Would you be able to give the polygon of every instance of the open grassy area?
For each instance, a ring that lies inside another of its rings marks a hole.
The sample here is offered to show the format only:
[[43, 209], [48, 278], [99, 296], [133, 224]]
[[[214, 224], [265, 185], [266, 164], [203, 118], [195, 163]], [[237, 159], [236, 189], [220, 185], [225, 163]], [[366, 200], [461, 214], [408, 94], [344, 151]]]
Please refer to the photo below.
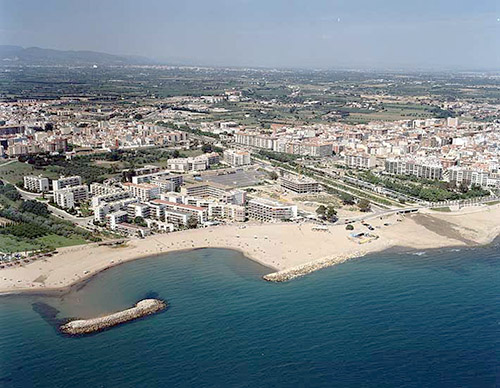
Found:
[[54, 179], [60, 177], [56, 173], [49, 171], [34, 168], [32, 165], [16, 161], [15, 162], [0, 166], [0, 178], [10, 183], [15, 184], [23, 180], [24, 175], [37, 175], [41, 174], [46, 177], [50, 179]]
[[441, 212], [451, 212], [451, 209], [448, 207], [442, 207], [440, 208], [431, 208], [431, 210]]
[[42, 248], [41, 244], [40, 244], [33, 240], [22, 239], [14, 236], [8, 235], [4, 235], [0, 234], [0, 252], [7, 253], [29, 251]]
[[6, 235], [0, 234], [0, 252], [7, 253], [20, 252], [41, 249], [45, 247], [54, 247], [54, 248], [84, 244], [87, 242], [82, 237], [76, 236], [66, 237], [53, 234], [48, 235], [31, 240], [10, 235]]
[[35, 240], [47, 246], [58, 247], [70, 246], [75, 245], [79, 245], [87, 243], [82, 237], [78, 236], [74, 236], [66, 237], [52, 234], [38, 238]]

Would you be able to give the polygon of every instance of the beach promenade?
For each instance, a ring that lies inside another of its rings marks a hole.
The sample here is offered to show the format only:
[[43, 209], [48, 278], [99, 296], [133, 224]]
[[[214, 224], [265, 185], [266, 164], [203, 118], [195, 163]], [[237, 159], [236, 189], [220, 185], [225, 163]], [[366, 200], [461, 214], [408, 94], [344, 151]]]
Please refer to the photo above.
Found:
[[[160, 255], [175, 251], [202, 248], [227, 248], [241, 251], [249, 258], [269, 267], [269, 274], [280, 271], [280, 276], [269, 275], [267, 281], [286, 280], [363, 255], [396, 246], [418, 249], [425, 249], [456, 246], [470, 246], [486, 244], [496, 238], [500, 231], [500, 204], [490, 206], [485, 205], [449, 213], [426, 210], [407, 216], [396, 215], [370, 220], [370, 225], [374, 227], [374, 232], [357, 222], [354, 231], [347, 231], [343, 225], [333, 225], [323, 230], [316, 230], [311, 223], [251, 224], [239, 224], [197, 229], [151, 236], [147, 238], [128, 240], [125, 244], [115, 247], [92, 244], [63, 248], [54, 256], [17, 267], [11, 267], [0, 270], [0, 292], [43, 291], [63, 292], [66, 288], [108, 268], [130, 260]], [[379, 237], [362, 245], [350, 235], [354, 233], [371, 233]]]

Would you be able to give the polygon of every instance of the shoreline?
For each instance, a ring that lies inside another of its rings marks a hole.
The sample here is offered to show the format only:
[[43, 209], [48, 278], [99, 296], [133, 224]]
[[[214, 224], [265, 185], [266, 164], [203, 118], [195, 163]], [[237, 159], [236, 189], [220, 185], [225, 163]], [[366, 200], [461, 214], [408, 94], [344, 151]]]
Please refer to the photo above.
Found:
[[[60, 253], [42, 261], [36, 261], [22, 266], [0, 270], [0, 296], [25, 294], [51, 296], [60, 296], [84, 286], [95, 276], [116, 266], [126, 262], [179, 252], [210, 248], [229, 249], [237, 251], [247, 258], [269, 269], [270, 273], [263, 276], [264, 280], [273, 281], [283, 281], [306, 275], [317, 270], [369, 254], [399, 247], [412, 250], [487, 245], [495, 240], [500, 231], [500, 209], [500, 204], [470, 211], [438, 214], [428, 211], [410, 217], [388, 216], [381, 220], [371, 220], [370, 224], [376, 227], [374, 233], [380, 238], [365, 244], [354, 243], [342, 225], [330, 225], [327, 232], [312, 230], [313, 224], [255, 224], [240, 226], [232, 225], [170, 233], [139, 240], [128, 240], [125, 246], [113, 247], [90, 244], [59, 249]], [[356, 225], [355, 232], [367, 232], [362, 226]]]

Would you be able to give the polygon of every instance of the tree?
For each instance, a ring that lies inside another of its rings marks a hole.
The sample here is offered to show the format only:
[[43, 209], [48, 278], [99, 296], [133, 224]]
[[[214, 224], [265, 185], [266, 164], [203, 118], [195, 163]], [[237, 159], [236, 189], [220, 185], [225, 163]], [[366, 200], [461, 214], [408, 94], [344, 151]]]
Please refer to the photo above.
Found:
[[134, 115], [134, 119], [137, 120], [141, 120], [143, 119], [143, 115], [139, 113], [138, 113]]
[[273, 171], [269, 173], [269, 175], [270, 179], [275, 180], [279, 179], [278, 178], [278, 174], [275, 172]]
[[340, 196], [341, 199], [344, 205], [354, 205], [355, 201], [353, 196], [349, 194], [345, 193], [342, 193]]
[[354, 230], [354, 226], [350, 224], [347, 224], [345, 229], [348, 230]]
[[203, 143], [202, 148], [203, 153], [208, 153], [212, 152], [212, 146], [209, 144], [204, 144]]
[[320, 205], [316, 210], [316, 212], [320, 217], [324, 218], [326, 213], [327, 209], [324, 205]]
[[358, 207], [360, 211], [365, 212], [366, 212], [370, 211], [371, 207], [371, 205], [369, 201], [365, 199], [360, 199], [358, 203]]
[[145, 227], [147, 226], [147, 225], [143, 217], [139, 216], [136, 216], [133, 221], [135, 225], [136, 224], [140, 226]]
[[197, 228], [198, 224], [198, 219], [195, 217], [193, 216], [189, 218], [187, 222], [187, 226], [189, 229], [193, 229]]
[[334, 207], [330, 205], [326, 210], [326, 216], [328, 220], [332, 221], [337, 218], [336, 217], [337, 212], [334, 208]]

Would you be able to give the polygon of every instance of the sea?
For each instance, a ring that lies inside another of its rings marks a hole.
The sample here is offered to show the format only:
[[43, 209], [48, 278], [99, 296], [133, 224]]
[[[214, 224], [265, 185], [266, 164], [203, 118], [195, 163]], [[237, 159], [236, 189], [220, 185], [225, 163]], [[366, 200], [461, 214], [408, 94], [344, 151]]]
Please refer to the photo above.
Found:
[[[414, 251], [394, 249], [352, 260], [285, 283], [269, 283], [260, 278], [271, 270], [244, 257], [240, 252], [222, 249], [203, 249], [178, 252], [129, 262], [101, 273], [62, 295], [5, 295], [0, 297], [0, 387], [371, 387], [499, 387], [500, 343], [500, 244], [498, 240], [484, 247]], [[166, 311], [89, 336], [71, 337], [59, 334], [57, 325], [68, 318], [87, 318], [128, 308], [145, 297], [158, 297], [169, 302]]]

